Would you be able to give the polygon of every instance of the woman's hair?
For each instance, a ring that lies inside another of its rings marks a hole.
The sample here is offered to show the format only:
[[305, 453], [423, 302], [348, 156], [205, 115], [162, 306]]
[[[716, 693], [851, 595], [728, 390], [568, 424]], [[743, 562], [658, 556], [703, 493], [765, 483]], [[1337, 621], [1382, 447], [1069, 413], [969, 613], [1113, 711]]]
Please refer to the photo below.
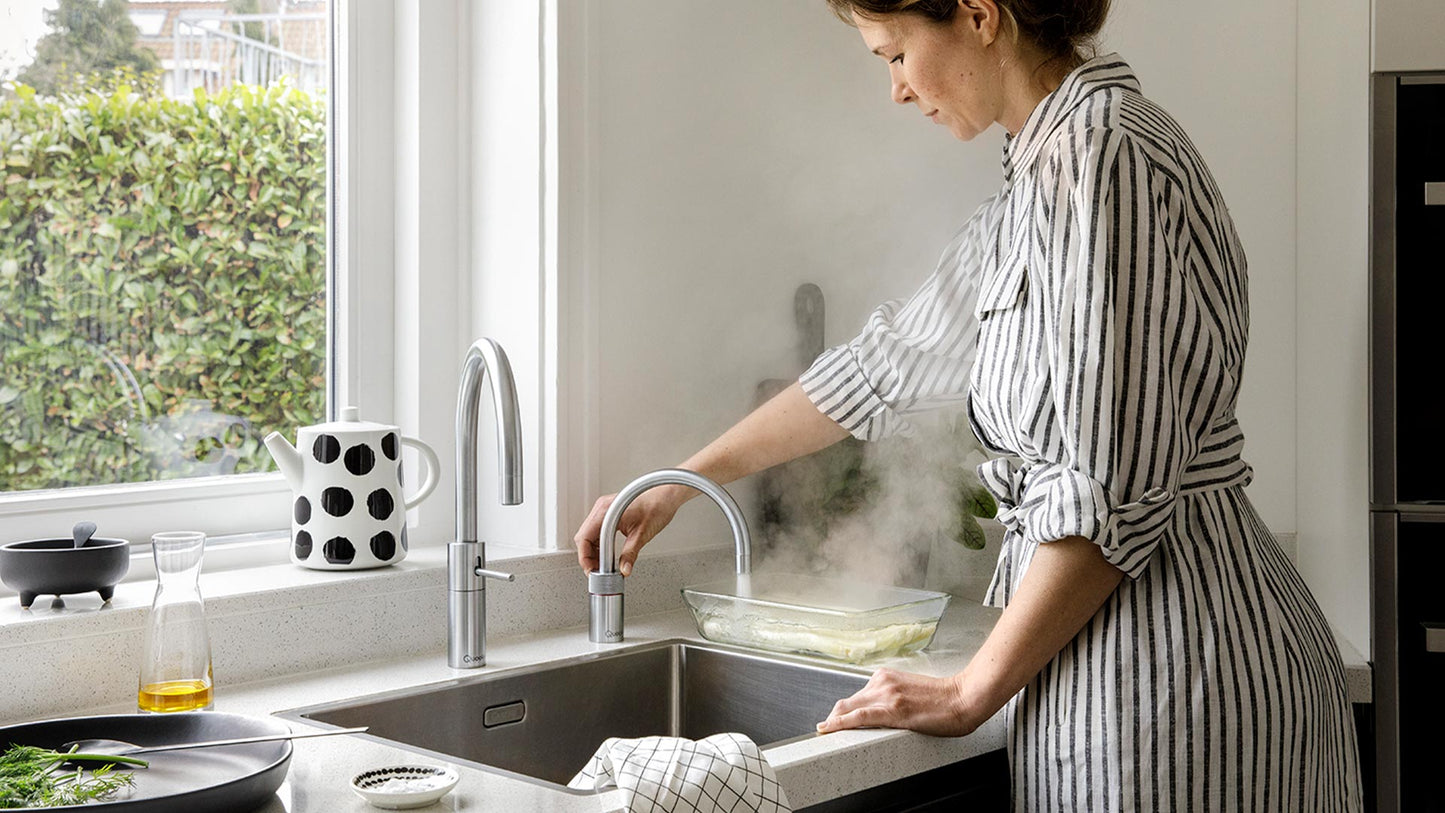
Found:
[[[1095, 38], [1103, 26], [1110, 7], [1110, 0], [995, 0], [1011, 29], [1012, 36], [1025, 38], [1047, 56], [1049, 62], [1064, 60], [1071, 67], [1093, 56]], [[829, 6], [839, 18], [852, 25], [855, 18], [876, 19], [899, 13], [915, 14], [935, 22], [945, 22], [953, 18], [959, 7], [958, 0], [827, 0]]]

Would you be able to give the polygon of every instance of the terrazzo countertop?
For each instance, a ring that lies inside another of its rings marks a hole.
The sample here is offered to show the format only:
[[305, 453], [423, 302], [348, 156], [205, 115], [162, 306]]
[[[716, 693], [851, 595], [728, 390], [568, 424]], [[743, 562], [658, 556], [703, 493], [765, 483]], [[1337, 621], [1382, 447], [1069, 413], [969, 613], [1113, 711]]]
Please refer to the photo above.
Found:
[[[475, 670], [448, 669], [443, 650], [391, 660], [217, 688], [216, 710], [260, 716], [379, 692], [468, 678], [593, 652], [608, 652], [670, 640], [699, 641], [690, 614], [682, 610], [629, 618], [627, 643], [611, 646], [590, 644], [583, 626], [490, 641], [487, 667]], [[287, 782], [259, 813], [331, 813], [375, 810], [350, 791], [349, 778], [366, 770], [396, 764], [450, 764], [458, 769], [462, 780], [448, 796], [423, 811], [622, 811], [620, 793], [578, 794], [457, 763], [434, 760], [370, 737], [353, 735], [296, 742]], [[1004, 746], [1004, 717], [1000, 713], [967, 738], [943, 739], [898, 730], [858, 730], [804, 738], [768, 749], [765, 753], [795, 809], [813, 805], [926, 770], [957, 762]], [[870, 664], [935, 675], [951, 674], [963, 668], [981, 646], [999, 611], [956, 600], [946, 613], [931, 648], [923, 652]], [[1354, 702], [1369, 702], [1354, 693], [1362, 685], [1368, 690], [1368, 666], [1346, 646], [1346, 666]], [[113, 706], [76, 713], [123, 713], [133, 709]]]
[[[591, 645], [584, 627], [489, 641], [487, 667], [473, 670], [448, 669], [444, 650], [392, 660], [217, 688], [216, 711], [262, 715], [379, 692], [472, 677], [593, 652], [616, 652], [628, 647], [680, 639], [699, 642], [691, 615], [684, 610], [629, 618], [628, 641], [619, 645]], [[421, 809], [435, 811], [622, 811], [621, 793], [577, 794], [458, 763], [437, 761], [364, 735], [347, 736], [297, 741], [287, 780], [263, 812], [324, 813], [374, 810], [349, 789], [350, 778], [368, 769], [398, 764], [451, 764], [462, 774], [460, 784], [438, 803]], [[794, 807], [801, 808], [1004, 747], [1002, 713], [968, 737], [946, 740], [898, 730], [847, 731], [789, 742], [764, 751]], [[953, 602], [929, 650], [872, 664], [937, 675], [951, 674], [964, 666], [982, 643], [998, 612], [966, 602]], [[76, 714], [129, 713], [131, 706], [76, 710]]]
[[[681, 605], [677, 591], [703, 573], [729, 573], [733, 553], [728, 546], [671, 552], [650, 558], [648, 568], [630, 579], [627, 643], [603, 646], [587, 642], [585, 590], [570, 552], [535, 554], [505, 562], [518, 580], [490, 586], [488, 666], [477, 670], [450, 670], [445, 661], [445, 550], [415, 551], [407, 563], [380, 571], [308, 573], [285, 564], [236, 574], [203, 574], [217, 679], [216, 710], [260, 716], [382, 692], [456, 680], [598, 652], [609, 652], [676, 639], [699, 641], [691, 616]], [[0, 679], [8, 688], [0, 704], [0, 724], [66, 716], [134, 712], [135, 663], [152, 583], [122, 584], [113, 606], [90, 606], [95, 601], [68, 599], [68, 608], [23, 611], [0, 601]], [[896, 730], [848, 731], [790, 741], [765, 751], [794, 808], [806, 807], [1000, 748], [1005, 744], [1001, 713], [966, 738], [942, 739]], [[436, 762], [373, 738], [347, 736], [298, 741], [286, 783], [262, 812], [325, 813], [375, 810], [350, 791], [349, 779], [367, 769], [402, 763]], [[603, 811], [621, 809], [620, 793], [579, 794], [456, 763], [461, 783], [431, 811]], [[967, 598], [954, 599], [928, 651], [871, 664], [933, 675], [953, 674], [969, 663], [999, 614]], [[1363, 657], [1338, 635], [1352, 702], [1371, 702], [1371, 671]], [[56, 689], [80, 682], [90, 688], [94, 702], [77, 709], [73, 692]]]

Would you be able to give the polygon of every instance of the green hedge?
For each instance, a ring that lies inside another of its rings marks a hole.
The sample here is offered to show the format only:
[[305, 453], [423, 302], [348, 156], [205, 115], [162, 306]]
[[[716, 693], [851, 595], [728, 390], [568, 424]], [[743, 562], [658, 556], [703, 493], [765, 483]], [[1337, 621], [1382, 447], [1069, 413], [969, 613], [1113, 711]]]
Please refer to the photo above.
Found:
[[0, 106], [0, 366], [0, 492], [149, 480], [216, 472], [266, 470], [272, 463], [258, 439], [267, 432], [317, 422], [324, 412], [326, 166], [324, 100], [283, 86], [264, 88], [237, 86], [186, 101], [152, 97], [124, 85], [48, 99], [21, 85]]

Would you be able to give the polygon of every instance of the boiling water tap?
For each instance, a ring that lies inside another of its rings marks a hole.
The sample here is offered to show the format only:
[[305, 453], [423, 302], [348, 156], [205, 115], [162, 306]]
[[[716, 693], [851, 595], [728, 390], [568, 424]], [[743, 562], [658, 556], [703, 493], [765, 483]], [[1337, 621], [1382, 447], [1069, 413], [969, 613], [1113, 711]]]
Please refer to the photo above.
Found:
[[485, 544], [477, 539], [477, 430], [482, 380], [490, 379], [494, 398], [500, 477], [500, 503], [513, 506], [522, 503], [522, 444], [514, 380], [507, 357], [499, 343], [484, 337], [470, 347], [463, 365], [456, 414], [456, 540], [448, 545], [448, 665], [453, 668], [475, 668], [485, 665], [486, 620], [485, 579], [490, 578], [512, 581], [514, 576], [485, 568]]
[[751, 573], [750, 538], [745, 518], [738, 504], [722, 486], [704, 475], [685, 469], [669, 468], [654, 471], [640, 476], [621, 490], [604, 515], [599, 542], [599, 569], [588, 574], [588, 586], [590, 601], [589, 641], [596, 643], [618, 643], [624, 640], [624, 617], [623, 606], [624, 578], [618, 570], [615, 537], [620, 517], [629, 505], [646, 490], [663, 485], [681, 485], [694, 488], [713, 500], [727, 517], [733, 532], [736, 550], [736, 570], [740, 577]]

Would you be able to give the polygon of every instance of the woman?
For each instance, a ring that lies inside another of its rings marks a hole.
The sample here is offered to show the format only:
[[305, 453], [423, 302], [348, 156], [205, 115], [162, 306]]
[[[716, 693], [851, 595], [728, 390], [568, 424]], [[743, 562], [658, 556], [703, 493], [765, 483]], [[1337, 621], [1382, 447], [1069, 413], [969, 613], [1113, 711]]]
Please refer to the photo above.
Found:
[[[1005, 610], [965, 671], [946, 679], [881, 670], [855, 696], [839, 701], [820, 732], [864, 726], [902, 727], [937, 735], [964, 735], [1007, 706], [1013, 799], [1017, 810], [1335, 811], [1361, 809], [1358, 758], [1340, 658], [1323, 615], [1243, 493], [1252, 472], [1239, 456], [1244, 439], [1234, 415], [1248, 332], [1245, 259], [1231, 220], [1207, 167], [1173, 118], [1143, 97], [1130, 68], [1115, 55], [1085, 59], [1081, 51], [1102, 26], [1109, 0], [828, 0], [889, 68], [894, 101], [913, 106], [966, 142], [998, 122], [1009, 134], [1003, 157], [1004, 187], [970, 219], [922, 289], [904, 305], [884, 304], [854, 341], [827, 352], [791, 387], [681, 465], [725, 482], [824, 447], [850, 434], [871, 439], [908, 428], [909, 414], [965, 401], [974, 433], [999, 457], [980, 467], [980, 479], [997, 496], [1007, 533], [987, 602]], [[622, 516], [622, 572], [691, 494], [676, 486], [648, 491]], [[604, 496], [575, 536], [583, 568], [594, 569]]]

